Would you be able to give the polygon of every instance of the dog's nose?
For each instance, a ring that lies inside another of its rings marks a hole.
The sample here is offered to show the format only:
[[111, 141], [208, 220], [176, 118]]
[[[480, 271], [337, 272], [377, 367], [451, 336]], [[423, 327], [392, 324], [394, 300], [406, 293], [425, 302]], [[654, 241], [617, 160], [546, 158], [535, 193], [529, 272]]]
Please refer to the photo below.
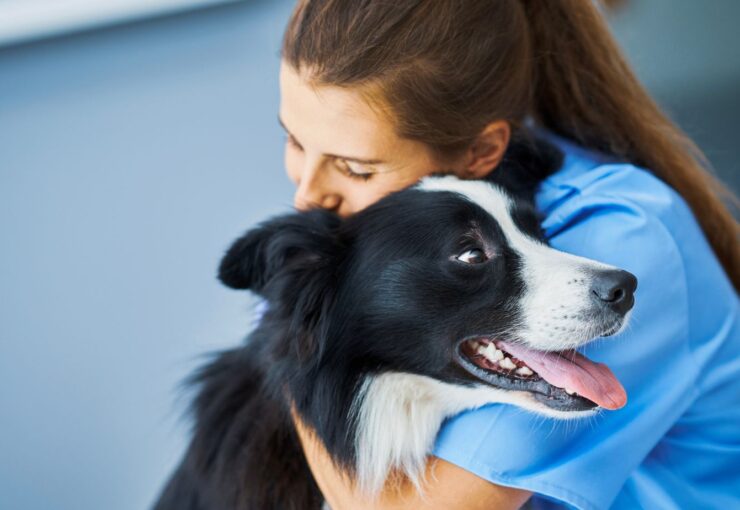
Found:
[[622, 315], [626, 314], [634, 306], [634, 293], [637, 287], [637, 280], [635, 276], [628, 272], [620, 270], [609, 270], [600, 272], [594, 277], [591, 290], [593, 295], [598, 299], [599, 303]]

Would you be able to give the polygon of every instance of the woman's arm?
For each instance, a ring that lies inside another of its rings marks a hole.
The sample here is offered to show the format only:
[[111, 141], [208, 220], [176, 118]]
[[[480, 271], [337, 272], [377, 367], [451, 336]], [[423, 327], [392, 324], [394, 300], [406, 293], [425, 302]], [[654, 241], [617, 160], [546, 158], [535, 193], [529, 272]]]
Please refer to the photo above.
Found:
[[332, 461], [322, 444], [311, 430], [293, 413], [293, 419], [310, 468], [319, 487], [332, 510], [448, 510], [452, 508], [463, 510], [514, 510], [520, 508], [532, 494], [530, 492], [493, 484], [451, 463], [432, 456], [427, 464], [423, 496], [418, 493], [413, 485], [407, 479], [395, 484], [388, 484], [375, 502], [369, 502], [360, 496], [354, 489], [351, 481], [333, 465]]

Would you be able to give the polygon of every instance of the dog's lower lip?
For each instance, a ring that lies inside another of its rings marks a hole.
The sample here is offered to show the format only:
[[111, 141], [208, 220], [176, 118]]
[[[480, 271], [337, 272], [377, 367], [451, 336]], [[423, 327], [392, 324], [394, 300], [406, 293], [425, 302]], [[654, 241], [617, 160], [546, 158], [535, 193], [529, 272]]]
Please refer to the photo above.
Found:
[[[512, 370], [492, 370], [481, 367], [464, 351], [470, 352], [470, 342], [481, 341], [492, 342], [496, 341], [491, 337], [477, 337], [464, 339], [458, 343], [454, 351], [455, 360], [462, 368], [476, 378], [490, 385], [503, 389], [513, 391], [525, 391], [531, 393], [539, 401], [549, 407], [563, 411], [582, 411], [592, 409], [599, 406], [587, 398], [558, 387], [554, 386], [535, 373], [529, 376], [523, 377]], [[517, 367], [524, 364], [515, 359]]]
[[606, 330], [601, 336], [603, 337], [607, 337], [611, 336], [615, 334], [620, 330], [622, 325], [622, 321], [616, 321], [613, 325]]

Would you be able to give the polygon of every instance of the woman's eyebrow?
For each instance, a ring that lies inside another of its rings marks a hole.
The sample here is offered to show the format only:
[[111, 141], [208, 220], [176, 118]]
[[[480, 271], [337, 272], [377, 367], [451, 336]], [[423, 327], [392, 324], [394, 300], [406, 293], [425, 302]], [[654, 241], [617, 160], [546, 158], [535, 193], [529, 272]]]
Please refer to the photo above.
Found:
[[[375, 159], [365, 159], [346, 156], [337, 155], [333, 154], [324, 154], [329, 157], [355, 162], [360, 164], [373, 165], [382, 164], [386, 161]], [[285, 131], [285, 132], [291, 136], [299, 143], [300, 143], [285, 125], [278, 114], [278, 121], [280, 125]]]

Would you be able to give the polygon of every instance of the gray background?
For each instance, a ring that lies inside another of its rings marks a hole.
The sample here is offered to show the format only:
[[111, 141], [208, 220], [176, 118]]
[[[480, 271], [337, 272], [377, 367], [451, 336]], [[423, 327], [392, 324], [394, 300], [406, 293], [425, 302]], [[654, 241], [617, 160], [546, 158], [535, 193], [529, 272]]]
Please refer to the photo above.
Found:
[[[0, 380], [0, 509], [135, 509], [148, 507], [184, 449], [188, 424], [179, 418], [188, 400], [177, 384], [198, 363], [202, 353], [237, 343], [249, 327], [253, 300], [219, 286], [213, 274], [227, 243], [254, 222], [291, 206], [292, 188], [282, 169], [282, 135], [277, 123], [279, 41], [292, 1], [254, 1], [0, 49]], [[740, 1], [645, 0], [632, 2], [612, 20], [619, 39], [645, 83], [676, 120], [699, 142], [726, 180], [737, 184], [740, 48]]]

